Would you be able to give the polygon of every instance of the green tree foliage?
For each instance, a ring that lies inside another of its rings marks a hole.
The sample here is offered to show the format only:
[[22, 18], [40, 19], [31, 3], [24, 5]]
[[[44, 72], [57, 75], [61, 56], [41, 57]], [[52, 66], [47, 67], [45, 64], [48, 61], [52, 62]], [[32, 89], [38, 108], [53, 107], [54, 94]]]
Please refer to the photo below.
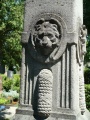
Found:
[[89, 35], [90, 33], [90, 0], [83, 0], [84, 2], [84, 23], [86, 26], [88, 30]]
[[85, 66], [86, 64], [85, 69], [84, 75], [85, 79], [85, 83], [90, 84], [90, 66], [87, 65], [88, 62], [90, 62], [90, 0], [83, 0], [84, 2], [84, 23], [86, 26], [88, 31], [87, 42], [87, 52], [85, 56]]
[[90, 61], [90, 0], [83, 0], [84, 4], [83, 7], [84, 5], [83, 9], [84, 7], [84, 23], [86, 26], [88, 31], [87, 44], [87, 52], [85, 56], [85, 63]]
[[90, 68], [86, 67], [85, 66], [84, 72], [85, 84], [90, 84]]
[[12, 78], [8, 78], [6, 75], [0, 75], [1, 76], [2, 76], [2, 80], [3, 90], [7, 91], [12, 90], [14, 90], [18, 92], [19, 94], [20, 86], [20, 75], [19, 74], [15, 74]]
[[6, 65], [10, 68], [8, 69], [12, 69], [12, 66], [18, 66], [20, 65], [21, 57], [21, 44], [20, 46], [21, 33], [23, 26], [23, 2], [21, 2], [17, 0], [13, 1], [15, 0], [1, 0], [0, 3], [0, 59], [1, 63], [5, 64]]
[[87, 64], [87, 62], [90, 62], [90, 36], [88, 36], [87, 39], [87, 47], [86, 45], [87, 51], [85, 55], [85, 64]]
[[85, 55], [85, 62], [84, 60], [85, 64], [85, 68], [84, 73], [85, 82], [86, 84], [90, 84], [90, 66], [87, 64], [90, 63], [90, 36], [88, 36], [87, 39], [87, 51]]
[[90, 111], [90, 84], [86, 84], [85, 87], [85, 92], [86, 104], [87, 109]]

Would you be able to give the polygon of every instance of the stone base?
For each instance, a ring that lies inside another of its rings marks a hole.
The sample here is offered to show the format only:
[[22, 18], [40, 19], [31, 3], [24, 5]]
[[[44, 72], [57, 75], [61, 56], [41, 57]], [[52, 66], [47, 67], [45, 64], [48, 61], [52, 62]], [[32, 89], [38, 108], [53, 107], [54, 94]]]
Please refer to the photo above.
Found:
[[60, 113], [53, 113], [55, 112], [51, 113], [51, 115], [47, 118], [46, 119], [40, 118], [34, 118], [33, 113], [33, 111], [28, 108], [25, 109], [19, 108], [16, 110], [16, 114], [14, 119], [12, 120], [90, 120], [90, 114], [88, 110], [87, 109], [85, 113], [84, 114], [84, 115], [79, 114], [77, 115], [70, 113], [72, 114], [68, 113], [70, 114], [63, 113], [62, 114]]
[[85, 115], [78, 114], [77, 119], [75, 120], [90, 120], [90, 113], [87, 109], [84, 114]]

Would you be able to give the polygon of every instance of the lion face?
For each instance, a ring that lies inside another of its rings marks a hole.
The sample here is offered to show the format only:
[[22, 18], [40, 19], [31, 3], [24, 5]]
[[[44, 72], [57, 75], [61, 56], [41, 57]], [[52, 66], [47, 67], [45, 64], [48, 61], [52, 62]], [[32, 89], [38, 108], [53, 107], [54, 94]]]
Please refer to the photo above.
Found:
[[36, 50], [43, 55], [49, 55], [55, 48], [56, 47], [58, 46], [59, 40], [60, 35], [58, 29], [57, 30], [57, 25], [55, 24], [53, 24], [48, 21], [45, 21], [41, 24], [37, 24], [35, 27], [35, 29], [34, 42]]

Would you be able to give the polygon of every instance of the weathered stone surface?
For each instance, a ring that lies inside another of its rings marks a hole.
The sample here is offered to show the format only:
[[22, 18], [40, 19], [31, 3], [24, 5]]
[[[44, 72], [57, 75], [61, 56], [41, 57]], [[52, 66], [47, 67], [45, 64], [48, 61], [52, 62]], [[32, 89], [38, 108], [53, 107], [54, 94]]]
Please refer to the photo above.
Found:
[[25, 9], [24, 27], [24, 31], [22, 35], [22, 60], [21, 75], [20, 98], [20, 105], [16, 112], [15, 120], [52, 120], [90, 120], [90, 113], [86, 110], [85, 95], [84, 85], [83, 68], [83, 58], [86, 51], [86, 36], [87, 32], [86, 28], [83, 24], [83, 4], [82, 0], [30, 0], [26, 0]]
[[41, 70], [38, 76], [38, 98], [37, 102], [38, 100], [37, 105], [37, 111], [38, 115], [42, 117], [46, 117], [47, 118], [50, 114], [52, 110], [52, 90], [53, 80], [53, 76], [51, 71], [47, 69], [42, 69], [44, 70]]

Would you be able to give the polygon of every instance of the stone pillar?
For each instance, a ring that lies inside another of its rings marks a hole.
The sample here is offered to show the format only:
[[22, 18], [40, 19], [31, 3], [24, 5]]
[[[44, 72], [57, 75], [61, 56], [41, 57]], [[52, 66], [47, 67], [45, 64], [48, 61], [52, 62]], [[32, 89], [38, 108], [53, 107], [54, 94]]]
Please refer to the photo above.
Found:
[[83, 120], [89, 120], [89, 113], [86, 109], [85, 104], [85, 100], [84, 81], [82, 65], [85, 52], [86, 42], [85, 43], [87, 31], [85, 25], [82, 26], [83, 22], [83, 0], [26, 0], [25, 7], [24, 30], [22, 37], [22, 47], [23, 45], [22, 54], [21, 80], [20, 99], [19, 107], [16, 111], [15, 120]]

